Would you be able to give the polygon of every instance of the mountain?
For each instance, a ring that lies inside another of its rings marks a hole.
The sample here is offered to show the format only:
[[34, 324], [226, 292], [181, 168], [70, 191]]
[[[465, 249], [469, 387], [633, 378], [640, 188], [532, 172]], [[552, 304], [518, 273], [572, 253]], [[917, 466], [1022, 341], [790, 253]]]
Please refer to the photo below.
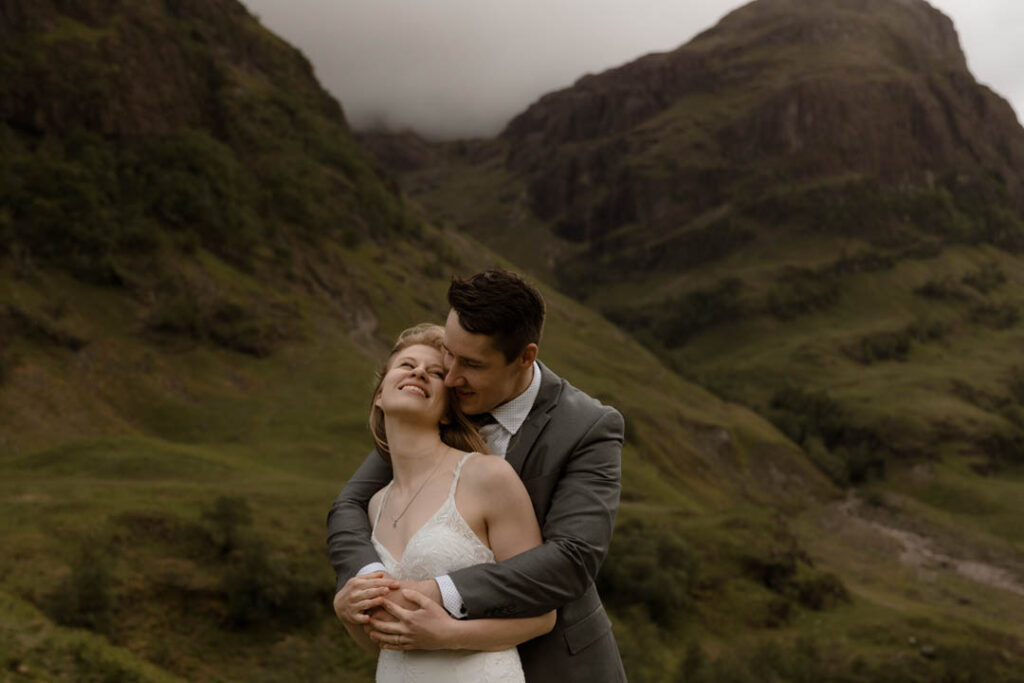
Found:
[[[1008, 615], [973, 593], [980, 575], [967, 568], [982, 557], [1001, 578], [995, 593], [1018, 610], [1024, 590], [1024, 538], [1018, 530], [1024, 457], [1024, 330], [1020, 323], [1024, 300], [1024, 132], [1006, 101], [972, 78], [951, 21], [921, 0], [759, 0], [746, 5], [675, 51], [645, 57], [546, 95], [518, 116], [496, 138], [431, 144], [414, 136], [367, 132], [358, 138], [395, 172], [406, 195], [448, 228], [462, 230], [611, 319], [686, 378], [758, 413], [788, 435], [851, 500], [798, 518], [799, 538], [812, 556], [827, 558], [857, 600], [891, 605], [917, 593], [951, 628], [977, 633], [978, 620]], [[869, 569], [886, 543], [894, 543], [902, 561], [876, 574]], [[742, 670], [702, 669], [704, 675], [744, 681]], [[876, 591], [905, 581], [904, 591], [882, 598]], [[962, 588], [962, 609], [940, 603]], [[816, 671], [816, 680], [840, 680], [835, 671]], [[891, 623], [876, 628], [892, 644]]]
[[[1022, 361], [1009, 350], [1019, 348], [1024, 244], [1024, 133], [1008, 103], [972, 78], [950, 20], [921, 0], [762, 0], [743, 6], [678, 50], [647, 56], [547, 95], [512, 120], [498, 138], [427, 146], [369, 134], [361, 139], [399, 173], [404, 190], [436, 216], [470, 233], [609, 316], [689, 377], [776, 420], [797, 440], [821, 439], [829, 451], [873, 451], [868, 463], [842, 455], [826, 466], [840, 482], [882, 467], [888, 455], [927, 455], [952, 438], [988, 460], [1019, 462], [1024, 435], [1015, 389]], [[811, 406], [845, 416], [817, 426], [796, 415]], [[882, 386], [901, 398], [900, 420], [889, 403], [872, 398]]]
[[[305, 57], [266, 30], [235, 0], [10, 0], [0, 10], [0, 476], [3, 554], [0, 560], [0, 660], [7, 675], [47, 680], [370, 680], [374, 662], [351, 646], [328, 609], [334, 583], [323, 549], [323, 517], [334, 495], [368, 450], [365, 410], [373, 371], [397, 332], [420, 320], [441, 320], [448, 277], [506, 262], [464, 234], [439, 224], [403, 199], [395, 181], [354, 139], [339, 104], [320, 88]], [[796, 522], [800, 515], [837, 502], [838, 491], [785, 435], [760, 416], [688, 382], [604, 317], [544, 285], [550, 308], [542, 356], [556, 371], [622, 411], [627, 418], [623, 502], [615, 544], [600, 581], [633, 679], [666, 680], [680, 671], [688, 652], [673, 645], [692, 630], [691, 660], [722, 642], [804, 632], [810, 615], [841, 623], [850, 597], [836, 565], [810, 555]]]

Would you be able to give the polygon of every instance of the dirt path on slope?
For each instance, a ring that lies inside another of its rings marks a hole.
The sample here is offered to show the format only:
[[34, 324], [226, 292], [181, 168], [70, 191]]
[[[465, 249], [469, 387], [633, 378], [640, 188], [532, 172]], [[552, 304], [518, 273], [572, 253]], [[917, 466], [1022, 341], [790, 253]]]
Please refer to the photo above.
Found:
[[954, 557], [936, 548], [934, 542], [920, 534], [890, 526], [868, 518], [860, 513], [863, 503], [852, 491], [838, 509], [843, 515], [866, 524], [883, 535], [896, 541], [901, 545], [900, 561], [913, 568], [928, 570], [952, 570], [970, 580], [992, 587], [1008, 591], [1024, 597], [1024, 585], [1010, 572], [1002, 568], [982, 562]]

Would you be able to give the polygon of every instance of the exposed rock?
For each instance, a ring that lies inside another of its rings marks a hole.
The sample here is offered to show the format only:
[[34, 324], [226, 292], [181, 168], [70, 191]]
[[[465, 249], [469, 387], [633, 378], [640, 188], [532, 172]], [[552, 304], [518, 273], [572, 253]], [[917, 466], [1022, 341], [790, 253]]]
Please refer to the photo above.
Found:
[[962, 178], [995, 178], [1018, 210], [1024, 210], [1024, 133], [1007, 102], [976, 82], [969, 72], [951, 21], [922, 0], [759, 0], [728, 15], [716, 26], [673, 52], [649, 55], [624, 66], [582, 78], [571, 87], [545, 96], [511, 122], [501, 135], [508, 143], [507, 168], [526, 177], [534, 212], [562, 237], [591, 245], [621, 226], [635, 224], [647, 235], [664, 232], [729, 199], [734, 193], [780, 182], [857, 173], [893, 185], [928, 185], [936, 175], [957, 174]]

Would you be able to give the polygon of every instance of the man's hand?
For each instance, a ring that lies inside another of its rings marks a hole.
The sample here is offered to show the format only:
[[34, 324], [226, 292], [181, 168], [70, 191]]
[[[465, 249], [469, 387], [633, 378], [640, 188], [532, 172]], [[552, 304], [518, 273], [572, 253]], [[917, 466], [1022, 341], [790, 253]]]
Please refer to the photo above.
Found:
[[407, 589], [418, 593], [438, 604], [443, 606], [442, 596], [437, 583], [434, 579], [430, 579], [422, 581], [417, 581], [403, 580], [399, 582], [401, 589]]
[[364, 625], [369, 623], [370, 619], [368, 612], [374, 608], [382, 605], [387, 594], [392, 590], [399, 588], [399, 582], [383, 572], [376, 572], [350, 578], [336, 594], [333, 601], [334, 610], [339, 619], [343, 622], [354, 625]]
[[[375, 610], [366, 630], [370, 638], [383, 649], [398, 650], [424, 650], [457, 649], [457, 631], [459, 622], [453, 618], [436, 602], [416, 590], [403, 589], [384, 600], [379, 610]], [[382, 618], [377, 614], [385, 610], [389, 617]]]

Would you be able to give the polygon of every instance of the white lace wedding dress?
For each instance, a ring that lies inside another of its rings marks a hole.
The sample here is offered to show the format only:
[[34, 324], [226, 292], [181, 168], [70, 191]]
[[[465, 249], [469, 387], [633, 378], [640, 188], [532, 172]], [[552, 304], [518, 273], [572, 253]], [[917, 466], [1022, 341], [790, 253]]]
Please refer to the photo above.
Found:
[[[389, 574], [398, 579], [425, 580], [476, 564], [494, 562], [494, 554], [480, 540], [456, 508], [454, 496], [462, 467], [471, 454], [466, 454], [455, 467], [448, 497], [438, 510], [409, 540], [399, 561], [377, 540], [375, 532], [371, 536], [372, 542]], [[378, 661], [376, 683], [524, 683], [524, 676], [517, 650], [511, 649], [495, 652], [459, 651], [403, 651], [381, 650]], [[381, 514], [379, 509], [374, 525], [375, 530]]]

